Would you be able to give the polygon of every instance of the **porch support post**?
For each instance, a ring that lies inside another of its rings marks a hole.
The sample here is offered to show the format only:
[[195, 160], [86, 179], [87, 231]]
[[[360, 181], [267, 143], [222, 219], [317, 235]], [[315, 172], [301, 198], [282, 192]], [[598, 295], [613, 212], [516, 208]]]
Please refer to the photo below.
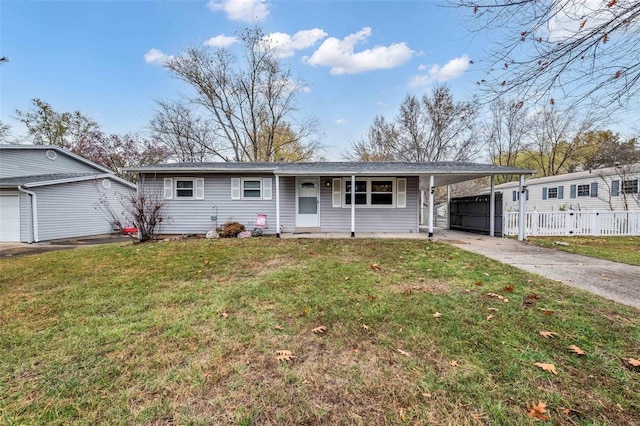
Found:
[[420, 190], [420, 206], [419, 215], [420, 213], [419, 221], [419, 225], [424, 225], [425, 221], [424, 210], [424, 203], [425, 199], [424, 190]]
[[518, 229], [518, 241], [524, 241], [526, 238], [525, 224], [526, 222], [526, 210], [525, 201], [526, 197], [525, 176], [520, 174], [519, 187], [519, 213], [518, 220], [519, 218]]
[[434, 194], [435, 190], [434, 183], [434, 176], [430, 174], [429, 183], [429, 227], [428, 236], [429, 238], [433, 237], [434, 227]]
[[494, 187], [495, 181], [495, 176], [492, 175], [490, 178], [490, 191], [489, 222], [489, 228], [490, 226], [489, 234], [492, 238], [495, 236], [495, 191]]
[[450, 226], [451, 215], [450, 211], [451, 201], [451, 185], [447, 185], [447, 229], [451, 229]]
[[355, 196], [356, 184], [355, 175], [352, 175], [351, 178], [351, 237], [354, 238], [355, 236], [355, 207], [356, 203]]
[[280, 188], [279, 175], [275, 175], [275, 184], [276, 212], [276, 235], [279, 239], [280, 237]]

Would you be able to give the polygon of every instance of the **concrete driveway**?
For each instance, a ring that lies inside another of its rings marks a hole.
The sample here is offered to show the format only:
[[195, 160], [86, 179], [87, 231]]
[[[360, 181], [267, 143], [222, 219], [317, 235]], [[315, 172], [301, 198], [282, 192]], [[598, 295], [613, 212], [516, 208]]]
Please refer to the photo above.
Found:
[[441, 242], [448, 243], [465, 250], [477, 253], [524, 270], [554, 280], [560, 281], [570, 286], [580, 288], [614, 301], [640, 309], [640, 266], [634, 266], [565, 252], [541, 247], [511, 239], [499, 238], [494, 238], [483, 235], [447, 230], [439, 230], [435, 234], [435, 239]]
[[32, 255], [54, 251], [64, 250], [100, 244], [132, 241], [130, 237], [119, 235], [102, 235], [82, 238], [58, 240], [46, 242], [27, 244], [28, 243], [0, 242], [0, 259], [2, 259]]

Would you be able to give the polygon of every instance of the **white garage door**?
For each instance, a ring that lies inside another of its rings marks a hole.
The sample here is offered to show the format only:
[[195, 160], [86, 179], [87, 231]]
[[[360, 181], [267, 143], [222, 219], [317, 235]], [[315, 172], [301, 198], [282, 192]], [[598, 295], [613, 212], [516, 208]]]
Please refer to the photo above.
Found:
[[15, 195], [8, 196], [4, 195], [0, 197], [0, 241], [20, 241], [20, 219], [19, 196]]

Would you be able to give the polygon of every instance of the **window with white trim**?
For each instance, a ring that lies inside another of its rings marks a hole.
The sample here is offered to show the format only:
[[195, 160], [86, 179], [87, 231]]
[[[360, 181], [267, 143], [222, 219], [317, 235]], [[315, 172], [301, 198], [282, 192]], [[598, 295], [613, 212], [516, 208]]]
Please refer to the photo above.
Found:
[[242, 199], [262, 199], [262, 179], [256, 178], [242, 178]]
[[[369, 207], [396, 207], [396, 195], [398, 191], [396, 187], [396, 178], [372, 177], [374, 178], [357, 178], [355, 186], [355, 202], [356, 206]], [[344, 178], [343, 181], [344, 194], [342, 207], [350, 207], [352, 198], [351, 189], [351, 178]]]
[[273, 185], [272, 178], [252, 177], [247, 177], [243, 178], [237, 177], [239, 178], [231, 178], [231, 200], [272, 200], [273, 192]]
[[550, 187], [549, 189], [548, 187], [548, 192], [547, 197], [550, 199], [557, 199], [558, 197], [558, 188], [556, 187]]
[[590, 185], [588, 184], [579, 184], [581, 185], [577, 185], [577, 196], [580, 197], [586, 196], [590, 196]]
[[175, 186], [175, 198], [194, 198], [194, 178], [174, 178]]
[[639, 193], [639, 187], [638, 182], [640, 182], [636, 179], [632, 179], [634, 180], [624, 180], [622, 183], [621, 189], [621, 193], [628, 194], [635, 194]]

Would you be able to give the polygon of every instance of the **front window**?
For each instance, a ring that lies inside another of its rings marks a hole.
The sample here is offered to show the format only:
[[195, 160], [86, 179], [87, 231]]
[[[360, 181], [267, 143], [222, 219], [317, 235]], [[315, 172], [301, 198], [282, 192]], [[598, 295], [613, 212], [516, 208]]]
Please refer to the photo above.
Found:
[[548, 188], [548, 198], [551, 199], [557, 199], [558, 197], [558, 188], [556, 187], [552, 188]]
[[194, 198], [194, 183], [193, 179], [175, 179], [176, 191], [176, 198]]
[[577, 195], [578, 197], [589, 196], [590, 194], [590, 185], [588, 184], [580, 184], [582, 185], [577, 185]]
[[242, 198], [254, 198], [258, 199], [262, 198], [262, 179], [243, 179], [242, 184]]
[[371, 181], [371, 205], [393, 205], [393, 181], [381, 180], [377, 181]]
[[638, 180], [624, 180], [622, 184], [621, 192], [627, 194], [635, 194], [639, 193]]
[[[355, 205], [367, 205], [367, 181], [357, 180], [355, 188]], [[349, 179], [346, 183], [345, 200], [345, 204], [351, 205], [351, 192], [352, 190], [351, 185], [352, 183]]]
[[[355, 204], [358, 206], [377, 206], [381, 207], [388, 206], [394, 206], [395, 202], [394, 192], [395, 188], [395, 179], [367, 178], [361, 178], [356, 180], [355, 193]], [[352, 197], [351, 190], [351, 180], [347, 178], [344, 185], [345, 190], [343, 207], [350, 206]]]

